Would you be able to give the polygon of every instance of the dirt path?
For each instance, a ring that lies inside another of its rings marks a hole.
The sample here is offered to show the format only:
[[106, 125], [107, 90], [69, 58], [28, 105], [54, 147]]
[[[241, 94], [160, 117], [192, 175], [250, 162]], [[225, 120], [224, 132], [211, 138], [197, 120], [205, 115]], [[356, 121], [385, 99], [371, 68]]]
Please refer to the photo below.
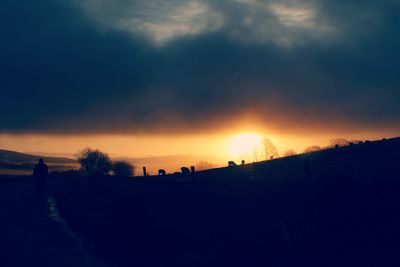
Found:
[[[67, 223], [59, 216], [55, 199], [51, 197], [42, 201], [39, 200], [36, 194], [34, 184], [26, 182], [20, 182], [4, 185], [0, 185], [0, 266], [4, 267], [13, 266], [19, 266], [62, 267], [69, 266], [77, 267], [81, 266], [106, 267], [111, 266], [93, 256], [89, 249], [79, 237], [70, 230]], [[55, 184], [51, 184], [50, 188], [56, 186]]]

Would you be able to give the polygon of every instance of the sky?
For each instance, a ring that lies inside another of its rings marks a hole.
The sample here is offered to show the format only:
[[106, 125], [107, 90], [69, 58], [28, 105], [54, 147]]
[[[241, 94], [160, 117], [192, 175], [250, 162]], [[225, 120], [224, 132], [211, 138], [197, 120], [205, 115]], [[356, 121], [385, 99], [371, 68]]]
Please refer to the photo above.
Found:
[[29, 152], [33, 151], [60, 154], [71, 154], [85, 146], [98, 147], [114, 155], [139, 156], [190, 154], [203, 155], [229, 155], [229, 138], [242, 133], [255, 132], [274, 141], [280, 151], [292, 148], [298, 150], [313, 144], [321, 145], [336, 137], [359, 138], [377, 138], [398, 136], [400, 128], [400, 77], [399, 73], [400, 51], [400, 0], [297, 0], [197, 0], [26, 0], [16, 1], [2, 0], [0, 4], [0, 148]]

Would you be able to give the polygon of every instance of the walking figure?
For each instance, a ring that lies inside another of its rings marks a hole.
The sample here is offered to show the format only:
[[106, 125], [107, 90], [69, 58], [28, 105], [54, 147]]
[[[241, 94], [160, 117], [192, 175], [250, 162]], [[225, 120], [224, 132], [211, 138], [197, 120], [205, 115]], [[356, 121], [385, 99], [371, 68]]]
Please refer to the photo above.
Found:
[[36, 180], [37, 188], [37, 192], [39, 199], [43, 199], [43, 196], [46, 189], [46, 183], [48, 176], [48, 168], [47, 166], [42, 158], [40, 158], [37, 164], [36, 164], [33, 172], [33, 176]]

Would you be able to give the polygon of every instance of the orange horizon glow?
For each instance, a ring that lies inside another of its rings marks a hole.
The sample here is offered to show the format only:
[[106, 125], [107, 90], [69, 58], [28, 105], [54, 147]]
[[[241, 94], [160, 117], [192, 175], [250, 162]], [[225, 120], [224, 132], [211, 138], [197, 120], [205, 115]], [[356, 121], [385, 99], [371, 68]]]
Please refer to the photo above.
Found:
[[262, 140], [263, 138], [261, 134], [253, 132], [248, 132], [246, 133], [240, 133], [233, 136], [229, 138], [229, 155], [235, 158], [243, 157], [247, 157], [252, 154], [256, 151], [262, 149]]
[[279, 153], [282, 154], [288, 150], [294, 150], [299, 153], [307, 147], [314, 145], [325, 146], [329, 144], [329, 139], [341, 137], [351, 139], [380, 139], [384, 137], [394, 137], [397, 135], [385, 135], [373, 133], [347, 135], [329, 134], [311, 135], [313, 134], [304, 135], [282, 134], [259, 130], [245, 129], [242, 130], [236, 129], [232, 132], [224, 132], [212, 134], [198, 134], [177, 136], [173, 135], [152, 135], [148, 136], [142, 135], [52, 135], [30, 134], [0, 134], [0, 149], [11, 150], [28, 153], [39, 153], [50, 154], [56, 156], [67, 156], [71, 157], [81, 150], [86, 147], [97, 148], [107, 153], [112, 157], [145, 157], [179, 155], [191, 155], [209, 157], [220, 157], [225, 159], [229, 159], [233, 157], [238, 157], [254, 149], [261, 138], [269, 138], [276, 147]]
[[376, 139], [396, 137], [396, 135], [383, 135], [373, 133], [348, 135], [326, 134], [318, 134], [299, 135], [281, 134], [259, 129], [244, 128], [228, 132], [223, 132], [212, 134], [174, 135], [155, 136], [135, 135], [51, 135], [26, 134], [22, 135], [0, 134], [0, 149], [10, 150], [42, 156], [57, 156], [73, 158], [80, 151], [86, 147], [98, 149], [108, 154], [113, 158], [131, 158], [136, 166], [147, 166], [149, 171], [155, 174], [160, 167], [168, 172], [179, 171], [181, 166], [191, 166], [203, 161], [210, 163], [215, 167], [226, 166], [228, 160], [233, 160], [239, 164], [243, 159], [247, 163], [261, 161], [266, 159], [261, 142], [263, 138], [268, 138], [276, 147], [280, 156], [284, 155], [286, 151], [293, 150], [297, 153], [302, 153], [305, 148], [315, 145], [323, 147], [329, 145], [329, 141], [334, 138], [343, 137], [349, 139], [372, 140]]

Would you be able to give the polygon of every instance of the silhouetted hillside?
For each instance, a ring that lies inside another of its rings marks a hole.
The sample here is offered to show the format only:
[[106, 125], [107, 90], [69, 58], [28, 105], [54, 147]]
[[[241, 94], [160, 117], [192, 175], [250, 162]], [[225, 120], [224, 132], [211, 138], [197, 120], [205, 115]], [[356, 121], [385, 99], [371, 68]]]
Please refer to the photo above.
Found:
[[311, 178], [324, 178], [341, 175], [354, 175], [359, 176], [365, 174], [369, 174], [375, 170], [383, 170], [387, 173], [396, 174], [397, 164], [400, 163], [400, 138], [393, 138], [384, 140], [372, 141], [366, 141], [362, 143], [343, 146], [336, 148], [327, 148], [319, 151], [307, 153], [265, 161], [228, 168], [227, 167], [209, 170], [198, 174], [197, 178], [219, 177], [217, 178], [241, 177], [243, 178], [247, 176], [253, 179], [257, 178], [270, 180], [281, 179], [287, 180]]
[[400, 266], [398, 254], [400, 241], [400, 138], [364, 143], [243, 166], [216, 169], [197, 173], [193, 176], [170, 175], [165, 177], [157, 177], [121, 179], [110, 178], [86, 179], [79, 178], [70, 180], [68, 184], [57, 191], [56, 196], [62, 214], [75, 231], [87, 237], [95, 247], [98, 255], [120, 266], [297, 266]]

